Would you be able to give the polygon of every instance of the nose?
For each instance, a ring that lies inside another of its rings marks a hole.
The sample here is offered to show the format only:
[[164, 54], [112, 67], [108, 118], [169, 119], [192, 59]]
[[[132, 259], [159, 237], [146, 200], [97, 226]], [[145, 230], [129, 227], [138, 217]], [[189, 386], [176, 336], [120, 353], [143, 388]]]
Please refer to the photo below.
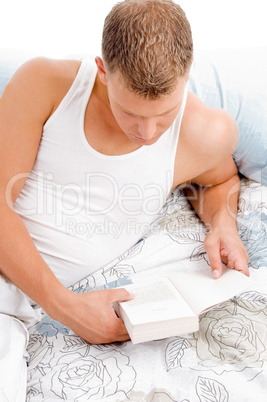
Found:
[[150, 140], [155, 136], [156, 130], [157, 125], [155, 119], [151, 118], [141, 118], [138, 123], [138, 131], [141, 137], [146, 140]]

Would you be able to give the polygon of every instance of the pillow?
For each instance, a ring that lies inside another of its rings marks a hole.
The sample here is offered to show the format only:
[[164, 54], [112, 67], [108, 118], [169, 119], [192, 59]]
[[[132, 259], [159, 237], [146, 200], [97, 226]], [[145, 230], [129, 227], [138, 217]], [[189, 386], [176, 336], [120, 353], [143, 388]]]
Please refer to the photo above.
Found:
[[206, 105], [223, 108], [229, 112], [236, 120], [239, 128], [239, 140], [233, 155], [236, 164], [240, 172], [245, 176], [251, 179], [267, 185], [267, 73], [267, 47], [262, 48], [215, 50], [210, 51], [206, 50], [200, 50], [196, 52], [189, 79], [188, 88], [190, 90], [200, 97]]
[[[239, 140], [233, 156], [239, 171], [247, 177], [267, 185], [267, 73], [267, 47], [250, 49], [204, 50], [195, 51], [195, 58], [191, 70], [187, 88], [197, 95], [209, 106], [221, 107], [228, 111], [237, 121], [239, 128]], [[23, 52], [0, 50], [0, 94], [16, 69], [26, 60], [35, 55]]]

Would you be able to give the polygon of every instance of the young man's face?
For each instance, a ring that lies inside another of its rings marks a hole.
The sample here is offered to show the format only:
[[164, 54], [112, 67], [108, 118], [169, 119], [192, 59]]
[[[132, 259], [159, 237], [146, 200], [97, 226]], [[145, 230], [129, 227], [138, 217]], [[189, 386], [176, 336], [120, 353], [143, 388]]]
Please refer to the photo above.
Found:
[[131, 92], [123, 86], [119, 73], [114, 73], [108, 78], [107, 85], [108, 94], [111, 110], [116, 120], [121, 129], [129, 139], [132, 142], [139, 145], [150, 145], [156, 142], [163, 133], [170, 127], [177, 115], [181, 107], [186, 83], [186, 78], [180, 79], [176, 88], [171, 94], [163, 98], [156, 100], [147, 100]]

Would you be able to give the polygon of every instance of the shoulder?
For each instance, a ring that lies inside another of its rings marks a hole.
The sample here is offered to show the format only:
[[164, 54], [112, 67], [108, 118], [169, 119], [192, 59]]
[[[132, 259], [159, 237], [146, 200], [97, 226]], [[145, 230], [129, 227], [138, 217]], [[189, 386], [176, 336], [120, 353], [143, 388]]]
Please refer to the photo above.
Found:
[[19, 67], [17, 71], [14, 74], [10, 82], [17, 82], [23, 78], [27, 77], [31, 81], [36, 81], [42, 78], [48, 80], [59, 79], [74, 78], [79, 68], [81, 61], [77, 60], [53, 59], [48, 58], [44, 57], [37, 57], [27, 61]]
[[189, 91], [182, 124], [182, 137], [185, 144], [190, 147], [191, 151], [206, 155], [206, 157], [212, 157], [216, 156], [219, 158], [233, 153], [238, 141], [238, 129], [237, 124], [231, 115], [223, 109], [208, 107], [195, 95]]
[[[71, 85], [79, 67], [78, 62], [73, 62], [60, 61], [38, 58], [29, 61], [22, 65], [15, 73], [7, 85], [0, 99], [0, 139], [1, 145], [0, 149], [1, 171], [0, 178], [1, 190], [5, 189], [8, 182], [22, 172], [30, 172], [35, 161], [42, 134], [43, 126], [46, 120], [51, 114], [56, 104], [68, 89]], [[23, 173], [23, 177], [15, 182], [12, 188], [12, 200], [15, 200], [24, 185], [27, 175]]]
[[238, 128], [234, 119], [225, 111], [221, 109], [207, 107], [201, 100], [189, 91], [188, 95], [181, 126], [178, 145], [175, 162], [174, 187], [180, 183], [191, 182], [195, 182], [202, 185], [223, 181], [225, 177], [231, 175], [235, 170], [232, 155], [238, 141]]
[[56, 108], [72, 84], [79, 69], [81, 61], [75, 60], [60, 60], [38, 57], [25, 62], [14, 74], [7, 85], [2, 95], [1, 100], [2, 103], [8, 103], [9, 107], [18, 107], [31, 114], [37, 111], [44, 117], [48, 118], [50, 113]]

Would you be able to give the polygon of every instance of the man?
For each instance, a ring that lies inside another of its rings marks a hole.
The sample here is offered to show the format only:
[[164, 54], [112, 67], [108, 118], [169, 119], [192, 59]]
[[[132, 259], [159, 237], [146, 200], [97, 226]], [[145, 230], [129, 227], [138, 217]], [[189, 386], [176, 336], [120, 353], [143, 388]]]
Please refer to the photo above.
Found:
[[[0, 266], [2, 274], [43, 308], [54, 319], [66, 325], [88, 342], [98, 343], [129, 340], [125, 326], [113, 310], [113, 302], [130, 300], [132, 296], [124, 289], [104, 290], [80, 294], [71, 293], [66, 287], [107, 263], [136, 243], [143, 233], [137, 230], [129, 234], [129, 217], [136, 222], [136, 228], [151, 223], [170, 192], [178, 185], [188, 183], [188, 195], [192, 204], [209, 229], [205, 244], [214, 278], [220, 277], [222, 260], [230, 267], [248, 275], [248, 257], [237, 231], [235, 221], [239, 184], [236, 168], [231, 156], [239, 139], [237, 125], [225, 111], [207, 108], [193, 93], [187, 93], [186, 86], [193, 57], [193, 49], [190, 26], [183, 12], [177, 4], [167, 0], [127, 0], [113, 7], [105, 22], [102, 47], [103, 58], [97, 57], [94, 64], [89, 61], [35, 59], [28, 62], [16, 72], [4, 91], [0, 104], [1, 164], [0, 180], [1, 186]], [[89, 239], [79, 228], [84, 224], [111, 224], [122, 223], [121, 236], [115, 240], [111, 232], [99, 233], [95, 231]]]

